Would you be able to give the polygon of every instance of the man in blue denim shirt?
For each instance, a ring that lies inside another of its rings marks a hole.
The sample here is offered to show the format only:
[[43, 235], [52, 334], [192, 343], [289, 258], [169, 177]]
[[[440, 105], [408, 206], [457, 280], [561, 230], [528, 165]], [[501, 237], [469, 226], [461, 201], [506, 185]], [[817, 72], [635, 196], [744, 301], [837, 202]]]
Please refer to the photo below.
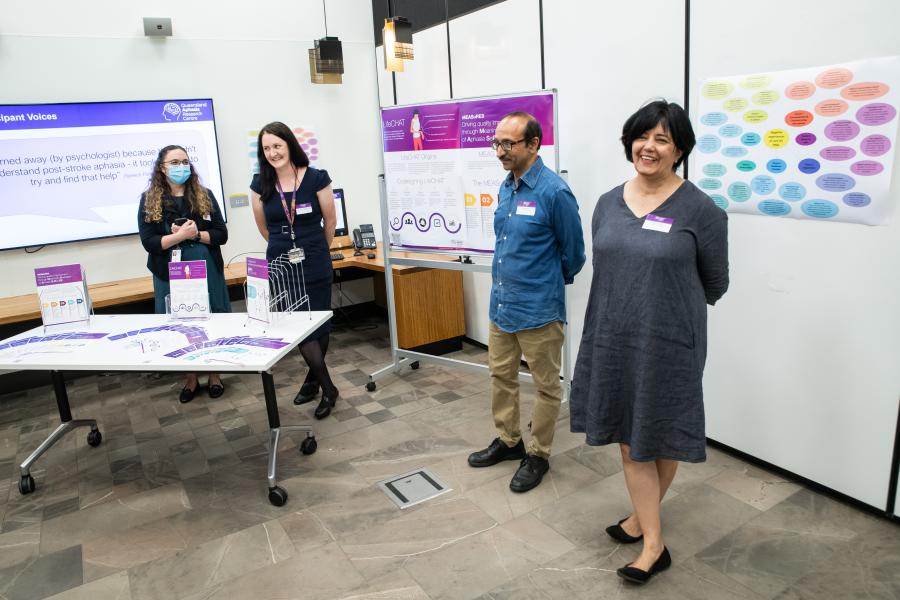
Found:
[[[515, 492], [525, 492], [537, 486], [549, 468], [549, 457], [561, 400], [560, 371], [561, 348], [564, 341], [565, 301], [564, 284], [571, 284], [585, 262], [585, 249], [577, 202], [567, 184], [554, 172], [545, 166], [538, 154], [542, 136], [540, 124], [528, 113], [515, 112], [508, 115], [498, 124], [492, 145], [505, 170], [511, 171], [500, 187], [498, 207], [494, 216], [495, 247], [490, 305], [489, 359], [492, 388], [492, 411], [499, 436], [485, 449], [471, 454], [467, 460], [472, 467], [488, 467], [505, 460], [522, 460], [509, 488]], [[519, 399], [518, 369], [523, 354], [529, 366], [537, 392], [532, 413], [531, 439], [526, 450], [521, 434]]]

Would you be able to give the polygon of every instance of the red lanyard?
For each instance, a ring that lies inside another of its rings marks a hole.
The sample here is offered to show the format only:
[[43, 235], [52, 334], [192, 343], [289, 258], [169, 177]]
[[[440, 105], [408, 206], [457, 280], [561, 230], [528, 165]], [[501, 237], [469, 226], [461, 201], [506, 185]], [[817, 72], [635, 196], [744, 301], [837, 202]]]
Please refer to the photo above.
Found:
[[290, 231], [291, 239], [295, 240], [295, 235], [293, 227], [295, 216], [297, 194], [300, 186], [300, 182], [296, 180], [296, 173], [295, 176], [296, 187], [292, 195], [292, 198], [290, 212], [288, 209], [286, 200], [284, 194], [280, 185], [280, 181], [276, 181], [276, 189], [280, 195], [281, 201], [285, 215], [290, 226]]

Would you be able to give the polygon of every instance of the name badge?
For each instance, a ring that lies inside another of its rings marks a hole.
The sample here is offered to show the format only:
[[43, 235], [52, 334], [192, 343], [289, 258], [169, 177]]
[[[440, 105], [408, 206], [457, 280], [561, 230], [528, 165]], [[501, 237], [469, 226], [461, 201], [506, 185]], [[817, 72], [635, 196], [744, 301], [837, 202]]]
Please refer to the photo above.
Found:
[[517, 201], [516, 215], [521, 215], [534, 216], [536, 212], [536, 201]]
[[181, 252], [180, 248], [173, 248], [171, 254], [171, 261], [174, 262], [180, 262], [181, 260]]
[[205, 215], [202, 218], [207, 221], [211, 221], [211, 215], [209, 214]]
[[312, 213], [312, 203], [305, 203], [303, 204], [299, 204], [296, 209], [296, 214], [308, 214]]
[[657, 231], [665, 233], [669, 233], [670, 230], [674, 222], [674, 220], [670, 218], [659, 217], [652, 214], [647, 214], [642, 227], [643, 229]]

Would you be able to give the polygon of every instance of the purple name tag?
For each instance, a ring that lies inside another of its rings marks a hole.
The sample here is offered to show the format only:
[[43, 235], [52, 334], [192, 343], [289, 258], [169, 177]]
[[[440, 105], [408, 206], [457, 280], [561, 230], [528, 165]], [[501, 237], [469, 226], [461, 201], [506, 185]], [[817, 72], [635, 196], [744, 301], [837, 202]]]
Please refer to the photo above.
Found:
[[65, 283], [78, 282], [82, 281], [82, 273], [80, 264], [65, 265], [34, 269], [36, 284], [39, 287]]
[[312, 203], [302, 203], [297, 205], [296, 214], [308, 214], [312, 212]]
[[651, 214], [646, 214], [642, 228], [645, 229], [667, 233], [669, 232], [674, 222], [674, 220], [670, 218], [661, 217]]
[[525, 215], [534, 216], [536, 212], [536, 201], [518, 201], [517, 204], [516, 215]]
[[247, 276], [267, 280], [268, 278], [268, 263], [266, 259], [262, 259], [249, 257], [246, 259], [247, 269]]
[[201, 260], [197, 261], [169, 262], [169, 274], [170, 280], [206, 279], [206, 262]]

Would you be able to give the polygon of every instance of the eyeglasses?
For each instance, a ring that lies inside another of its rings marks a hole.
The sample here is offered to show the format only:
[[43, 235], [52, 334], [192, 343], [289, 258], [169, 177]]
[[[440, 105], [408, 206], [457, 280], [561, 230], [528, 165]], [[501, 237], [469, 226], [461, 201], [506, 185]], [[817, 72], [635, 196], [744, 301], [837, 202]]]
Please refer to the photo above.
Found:
[[175, 160], [167, 161], [165, 164], [169, 166], [180, 166], [178, 165], [189, 166], [191, 164], [189, 159], [186, 159], [182, 160]]
[[513, 145], [527, 141], [524, 138], [519, 140], [514, 141], [508, 140], [499, 140], [495, 139], [491, 140], [491, 146], [495, 152], [499, 148], [503, 148], [504, 151], [508, 151], [512, 149]]

